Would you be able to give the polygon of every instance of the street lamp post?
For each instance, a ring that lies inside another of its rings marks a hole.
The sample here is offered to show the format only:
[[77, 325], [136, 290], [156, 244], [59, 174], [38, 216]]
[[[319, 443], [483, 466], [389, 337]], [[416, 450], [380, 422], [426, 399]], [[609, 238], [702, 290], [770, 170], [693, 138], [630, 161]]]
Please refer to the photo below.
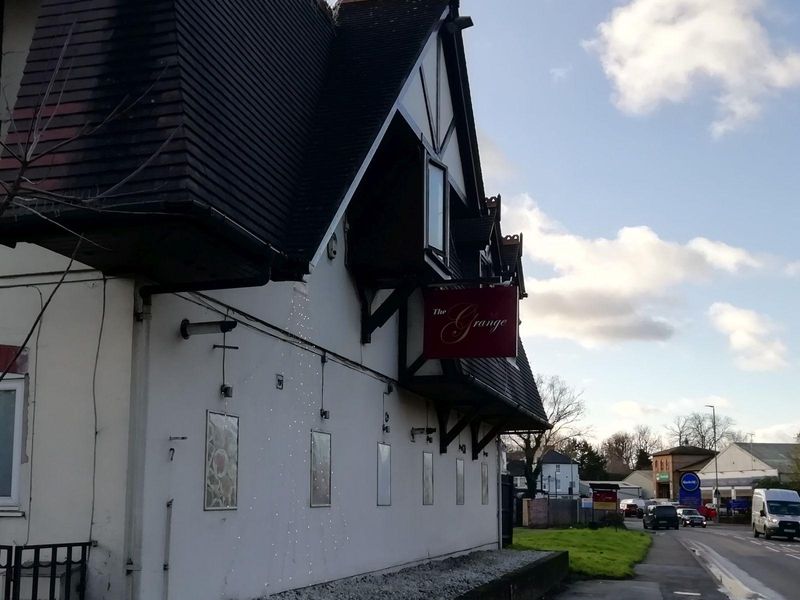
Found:
[[717, 451], [717, 442], [716, 425], [715, 406], [713, 405], [705, 405], [712, 409], [712, 430], [714, 445], [715, 482], [715, 487], [712, 495], [715, 507], [715, 520], [718, 524], [719, 522], [720, 505], [719, 500], [720, 495], [719, 491], [718, 474]]

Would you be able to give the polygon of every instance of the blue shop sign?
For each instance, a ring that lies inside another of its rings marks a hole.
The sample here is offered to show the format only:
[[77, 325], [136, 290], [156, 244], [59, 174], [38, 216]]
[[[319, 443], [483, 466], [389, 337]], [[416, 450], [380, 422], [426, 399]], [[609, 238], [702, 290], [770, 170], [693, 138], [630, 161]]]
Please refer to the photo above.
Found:
[[687, 492], [693, 492], [697, 491], [700, 487], [700, 479], [696, 473], [692, 472], [686, 472], [681, 475], [680, 480], [680, 484], [681, 488]]

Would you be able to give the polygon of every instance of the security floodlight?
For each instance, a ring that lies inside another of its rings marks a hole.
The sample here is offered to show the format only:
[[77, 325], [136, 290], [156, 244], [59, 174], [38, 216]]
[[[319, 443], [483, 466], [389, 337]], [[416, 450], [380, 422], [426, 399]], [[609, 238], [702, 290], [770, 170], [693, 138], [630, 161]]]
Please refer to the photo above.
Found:
[[192, 323], [187, 319], [182, 319], [180, 326], [180, 334], [184, 339], [188, 339], [193, 335], [199, 335], [221, 333], [227, 333], [234, 329], [237, 325], [237, 321], [227, 320]]

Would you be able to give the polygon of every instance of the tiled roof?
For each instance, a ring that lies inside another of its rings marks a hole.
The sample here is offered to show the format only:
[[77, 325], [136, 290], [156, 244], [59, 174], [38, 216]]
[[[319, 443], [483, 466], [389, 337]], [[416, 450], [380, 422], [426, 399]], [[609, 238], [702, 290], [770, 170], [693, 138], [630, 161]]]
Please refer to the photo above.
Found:
[[518, 355], [515, 361], [516, 366], [504, 358], [461, 359], [460, 363], [464, 374], [468, 377], [476, 380], [485, 387], [493, 391], [493, 395], [511, 406], [519, 405], [528, 412], [543, 423], [547, 423], [547, 417], [521, 340], [518, 347]]
[[682, 445], [653, 453], [653, 456], [682, 455], [714, 456], [714, 451], [690, 445]]
[[291, 222], [286, 248], [307, 259], [313, 255], [392, 108], [425, 43], [436, 27], [448, 4], [447, 0], [367, 0], [341, 3], [336, 15], [336, 33], [326, 80], [322, 90]]
[[794, 472], [795, 467], [794, 458], [800, 451], [800, 444], [794, 443], [755, 443], [751, 444], [742, 442], [735, 444], [746, 452], [750, 453], [757, 458], [782, 473], [789, 473]]
[[573, 459], [566, 455], [553, 449], [549, 449], [542, 457], [541, 463], [546, 464], [578, 464]]

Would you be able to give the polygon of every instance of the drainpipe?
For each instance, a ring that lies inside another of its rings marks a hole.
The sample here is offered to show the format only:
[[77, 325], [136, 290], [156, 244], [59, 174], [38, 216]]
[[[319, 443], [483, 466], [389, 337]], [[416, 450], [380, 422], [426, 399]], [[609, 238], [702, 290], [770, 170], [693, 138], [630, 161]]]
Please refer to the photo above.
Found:
[[502, 467], [501, 444], [500, 436], [498, 435], [496, 439], [496, 451], [497, 473], [497, 509], [498, 531], [498, 549], [502, 549], [502, 511], [503, 507], [502, 498]]
[[138, 294], [140, 286], [136, 286], [135, 299], [135, 320], [133, 330], [132, 364], [129, 427], [125, 538], [126, 600], [139, 600], [142, 596], [141, 584], [142, 554], [142, 530], [144, 494], [145, 449], [149, 375], [149, 358], [151, 315], [151, 296]]

